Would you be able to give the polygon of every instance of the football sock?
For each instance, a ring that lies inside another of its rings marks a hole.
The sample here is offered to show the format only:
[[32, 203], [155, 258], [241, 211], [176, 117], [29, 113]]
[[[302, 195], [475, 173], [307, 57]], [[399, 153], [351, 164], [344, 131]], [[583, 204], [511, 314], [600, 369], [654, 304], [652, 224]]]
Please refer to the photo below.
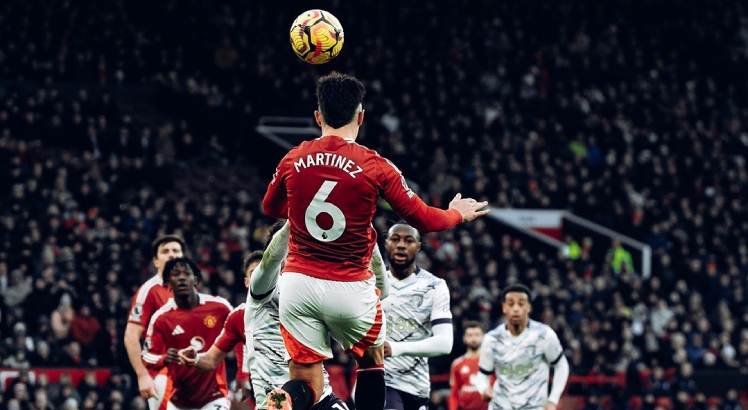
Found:
[[281, 388], [291, 396], [293, 410], [309, 410], [314, 403], [314, 393], [310, 386], [306, 382], [299, 380], [288, 380]]
[[355, 406], [357, 410], [383, 410], [385, 403], [385, 390], [384, 365], [371, 368], [361, 369], [357, 370], [357, 378], [355, 396]]

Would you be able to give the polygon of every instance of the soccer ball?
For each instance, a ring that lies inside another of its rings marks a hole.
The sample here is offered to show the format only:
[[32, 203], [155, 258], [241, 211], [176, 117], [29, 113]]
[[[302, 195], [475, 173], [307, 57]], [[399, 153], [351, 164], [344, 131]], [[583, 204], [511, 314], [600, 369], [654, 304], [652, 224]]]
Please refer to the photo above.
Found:
[[303, 13], [295, 19], [290, 29], [290, 44], [295, 54], [304, 61], [311, 64], [322, 64], [328, 62], [339, 54], [342, 49], [344, 41], [343, 29], [338, 19], [328, 11], [313, 9]]

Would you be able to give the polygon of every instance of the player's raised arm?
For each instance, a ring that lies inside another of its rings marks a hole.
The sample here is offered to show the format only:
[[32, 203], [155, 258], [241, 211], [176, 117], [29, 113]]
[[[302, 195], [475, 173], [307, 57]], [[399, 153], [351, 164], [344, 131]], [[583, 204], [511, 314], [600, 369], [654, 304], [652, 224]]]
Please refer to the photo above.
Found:
[[285, 169], [286, 157], [284, 157], [278, 165], [271, 181], [269, 184], [263, 199], [262, 208], [264, 213], [269, 216], [280, 219], [288, 218], [288, 209], [287, 194], [285, 182]]
[[289, 224], [287, 221], [281, 229], [276, 232], [263, 253], [260, 263], [252, 273], [251, 278], [250, 293], [251, 297], [257, 300], [265, 298], [274, 289], [277, 284], [281, 263], [288, 251]]
[[390, 204], [398, 215], [404, 218], [407, 222], [420, 231], [429, 232], [449, 229], [462, 222], [468, 222], [488, 213], [488, 210], [481, 210], [487, 206], [487, 202], [479, 202], [471, 198], [463, 198], [458, 193], [450, 203], [448, 211], [426, 205], [421, 198], [410, 189], [400, 171], [388, 160], [382, 158], [378, 162], [380, 172], [382, 195]]
[[384, 300], [389, 294], [389, 280], [382, 255], [378, 245], [374, 243], [374, 246], [370, 263], [370, 270], [374, 275], [376, 279], [376, 286], [380, 291], [380, 300]]

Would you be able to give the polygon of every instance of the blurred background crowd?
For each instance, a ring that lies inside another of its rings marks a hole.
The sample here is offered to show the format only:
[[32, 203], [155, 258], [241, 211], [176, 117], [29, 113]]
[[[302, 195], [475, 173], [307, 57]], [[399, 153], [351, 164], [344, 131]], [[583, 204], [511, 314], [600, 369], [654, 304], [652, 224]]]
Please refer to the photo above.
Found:
[[[557, 330], [579, 384], [572, 382], [566, 395], [580, 396], [579, 408], [680, 407], [737, 409], [748, 378], [748, 23], [746, 5], [736, 1], [466, 1], [393, 4], [372, 1], [314, 4], [337, 14], [346, 31], [346, 48], [333, 64], [316, 68], [297, 61], [287, 45], [287, 25], [308, 5], [234, 1], [10, 1], [0, 4], [0, 365], [9, 370], [48, 367], [110, 368], [113, 375], [101, 384], [89, 373], [76, 388], [68, 376], [54, 383], [24, 372], [3, 382], [0, 407], [26, 409], [144, 408], [136, 396], [122, 341], [131, 295], [152, 272], [149, 243], [160, 233], [180, 233], [203, 271], [203, 288], [238, 305], [245, 297], [240, 268], [243, 255], [261, 247], [271, 223], [260, 211], [260, 200], [276, 162], [285, 153], [253, 130], [263, 115], [310, 116], [315, 107], [314, 78], [334, 68], [357, 75], [367, 83], [366, 124], [360, 141], [394, 161], [429, 203], [444, 207], [455, 192], [487, 200], [495, 207], [566, 209], [652, 246], [653, 274], [644, 279], [636, 264], [611, 258], [618, 243], [569, 231], [563, 239], [578, 246], [579, 253], [567, 258], [489, 219], [445, 233], [425, 235], [419, 263], [449, 282], [457, 335], [464, 320], [478, 320], [489, 329], [500, 321], [499, 292], [507, 283], [524, 282], [536, 292], [532, 316]], [[703, 387], [702, 379], [726, 373], [736, 384], [717, 392]], [[451, 357], [432, 361], [434, 374], [440, 376], [464, 349], [458, 342]], [[396, 217], [383, 208], [375, 222], [381, 238]], [[434, 407], [444, 406], [439, 377], [435, 377]], [[619, 376], [621, 383], [593, 382], [595, 376]]]

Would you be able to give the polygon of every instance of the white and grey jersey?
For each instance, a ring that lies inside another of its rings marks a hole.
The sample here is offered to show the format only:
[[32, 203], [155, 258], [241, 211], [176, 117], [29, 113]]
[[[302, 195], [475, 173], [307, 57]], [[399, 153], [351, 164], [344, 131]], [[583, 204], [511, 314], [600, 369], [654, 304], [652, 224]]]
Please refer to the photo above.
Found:
[[518, 336], [513, 336], [504, 323], [487, 333], [481, 346], [479, 363], [480, 371], [486, 374], [495, 373], [497, 380], [490, 405], [490, 410], [507, 409], [542, 409], [547, 402], [550, 367], [558, 362], [563, 354], [563, 349], [557, 335], [553, 329], [542, 323], [530, 320], [526, 329]]
[[[390, 285], [389, 297], [382, 302], [387, 324], [387, 340], [397, 342], [422, 340], [433, 336], [432, 326], [443, 323], [451, 324], [450, 297], [446, 282], [420, 267], [415, 273], [402, 280], [398, 280], [388, 272]], [[385, 381], [387, 386], [419, 397], [430, 397], [430, 379], [428, 361], [427, 357], [403, 356], [385, 358]]]

